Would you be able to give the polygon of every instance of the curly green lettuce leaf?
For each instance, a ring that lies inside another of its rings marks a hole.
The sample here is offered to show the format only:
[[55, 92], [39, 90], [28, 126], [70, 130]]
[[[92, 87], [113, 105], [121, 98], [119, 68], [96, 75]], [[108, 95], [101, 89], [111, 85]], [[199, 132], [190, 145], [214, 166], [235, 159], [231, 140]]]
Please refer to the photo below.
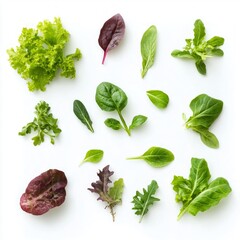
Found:
[[12, 67], [20, 74], [22, 78], [26, 80], [30, 91], [35, 91], [37, 90], [46, 91], [46, 85], [50, 83], [54, 78], [59, 70], [61, 75], [67, 78], [75, 78], [76, 72], [74, 64], [74, 60], [79, 60], [82, 56], [80, 50], [76, 49], [75, 53], [64, 56], [64, 49], [66, 44], [69, 40], [69, 34], [67, 30], [63, 28], [60, 18], [55, 18], [53, 23], [46, 20], [38, 24], [36, 29], [28, 28], [23, 28], [20, 36], [18, 40], [19, 42], [19, 46], [7, 50], [9, 57], [9, 61]]

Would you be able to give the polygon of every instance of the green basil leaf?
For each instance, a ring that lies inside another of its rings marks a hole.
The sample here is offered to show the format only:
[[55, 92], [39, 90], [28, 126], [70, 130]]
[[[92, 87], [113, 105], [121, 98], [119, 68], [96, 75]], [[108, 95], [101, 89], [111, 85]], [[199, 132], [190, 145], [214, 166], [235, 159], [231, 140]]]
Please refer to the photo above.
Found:
[[187, 210], [189, 213], [195, 216], [199, 211], [203, 212], [216, 205], [225, 197], [227, 197], [230, 192], [232, 191], [230, 186], [227, 180], [221, 177], [216, 179], [210, 183], [207, 189], [206, 189], [201, 193], [188, 205]]
[[104, 123], [105, 123], [106, 126], [115, 130], [123, 129], [122, 128], [122, 127], [121, 123], [117, 120], [113, 118], [110, 118], [106, 119]]
[[149, 90], [148, 92], [147, 90], [147, 95], [152, 103], [158, 108], [163, 109], [161, 108], [166, 108], [169, 102], [169, 98], [167, 94], [159, 90]]
[[199, 126], [206, 127], [204, 128], [208, 129], [218, 117], [222, 111], [223, 106], [223, 102], [220, 100], [211, 97], [206, 94], [200, 94], [195, 98], [191, 101], [190, 105], [191, 111], [192, 109], [193, 114], [188, 120], [186, 123], [186, 127], [189, 128]]
[[94, 132], [94, 130], [92, 126], [92, 122], [89, 115], [87, 110], [82, 102], [78, 100], [75, 100], [73, 103], [73, 110], [78, 119], [92, 132]]
[[199, 73], [203, 75], [206, 75], [206, 66], [202, 59], [200, 59], [196, 61], [195, 64], [196, 67]]
[[142, 74], [141, 72], [142, 78], [144, 78], [149, 68], [154, 64], [154, 60], [156, 52], [157, 42], [157, 28], [153, 25], [146, 30], [142, 37], [141, 42], [141, 46], [142, 64]]
[[213, 47], [218, 47], [223, 45], [224, 43], [224, 38], [216, 36], [214, 36], [214, 37], [208, 40], [207, 43], [208, 44], [212, 46]]
[[171, 55], [174, 57], [182, 58], [186, 58], [193, 59], [193, 57], [189, 51], [184, 50], [184, 51], [179, 50], [176, 50], [172, 51]]
[[223, 50], [216, 48], [218, 49], [212, 49], [210, 53], [210, 55], [215, 56], [219, 56], [220, 57], [224, 55], [224, 54]]
[[199, 19], [195, 21], [194, 26], [194, 37], [193, 42], [195, 46], [198, 46], [203, 40], [205, 36], [205, 27], [203, 23], [200, 19]]
[[167, 165], [174, 160], [174, 156], [172, 152], [166, 149], [159, 147], [151, 147], [151, 148], [147, 150], [144, 154], [137, 157], [126, 158], [129, 160], [136, 160], [138, 159], [143, 160], [151, 166], [157, 168], [163, 167]]
[[121, 201], [123, 192], [124, 184], [123, 178], [121, 178], [115, 181], [113, 186], [109, 189], [108, 193], [109, 195], [115, 203], [117, 203]]
[[138, 115], [134, 117], [130, 126], [129, 127], [130, 130], [134, 129], [140, 126], [146, 122], [147, 121], [147, 117], [142, 115]]
[[211, 148], [219, 148], [219, 142], [216, 136], [207, 129], [203, 127], [199, 126], [194, 128], [193, 129], [193, 130], [199, 133], [202, 141], [205, 145]]
[[104, 153], [102, 150], [96, 149], [91, 149], [93, 150], [89, 150], [86, 154], [82, 162], [81, 163], [81, 164], [86, 162], [97, 163], [101, 161], [103, 157]]
[[115, 85], [111, 83], [107, 82], [102, 82], [102, 83], [98, 85], [96, 92], [95, 99], [98, 105], [102, 110], [107, 111], [114, 111], [114, 110], [118, 111], [122, 111], [125, 107], [127, 105], [127, 101], [128, 99], [125, 93], [122, 89]]

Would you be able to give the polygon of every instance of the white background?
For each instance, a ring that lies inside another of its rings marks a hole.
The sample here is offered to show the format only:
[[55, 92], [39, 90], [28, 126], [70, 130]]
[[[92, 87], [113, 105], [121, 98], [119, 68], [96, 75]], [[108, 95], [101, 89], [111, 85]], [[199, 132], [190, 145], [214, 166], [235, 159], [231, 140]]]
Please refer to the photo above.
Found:
[[[239, 84], [238, 64], [240, 31], [239, 25], [240, 19], [236, 1], [130, 1], [124, 0], [100, 1], [34, 1], [8, 0], [0, 2], [0, 239], [36, 240], [49, 239], [135, 239], [198, 240], [202, 239], [239, 240], [240, 183], [238, 147], [239, 126]], [[66, 54], [74, 52], [77, 47], [82, 51], [83, 57], [76, 65], [77, 75], [75, 80], [58, 77], [48, 86], [46, 92], [29, 92], [25, 81], [10, 67], [6, 50], [19, 45], [17, 41], [23, 27], [35, 28], [37, 23], [46, 19], [52, 21], [55, 17], [61, 17], [63, 25], [70, 33], [71, 37], [66, 50]], [[203, 158], [207, 160], [213, 179], [221, 176], [228, 180], [232, 188], [232, 193], [217, 206], [194, 217], [186, 213], [179, 222], [177, 218], [181, 205], [175, 202], [175, 195], [171, 183], [174, 175], [189, 176], [191, 157]], [[33, 216], [22, 211], [19, 205], [19, 199], [30, 180], [50, 168], [56, 168], [65, 172], [68, 179], [66, 202], [61, 206], [41, 216]], [[147, 124], [132, 132], [129, 138], [125, 132], [117, 132], [107, 128], [103, 123], [106, 118], [115, 116], [115, 114], [101, 111], [95, 102], [95, 91], [98, 84], [104, 81], [109, 81], [121, 87], [128, 96], [128, 104], [123, 113], [128, 123], [137, 113], [148, 116]], [[190, 116], [189, 102], [202, 92], [224, 101], [224, 110], [211, 129], [220, 140], [220, 148], [216, 150], [206, 147], [200, 140], [199, 136], [190, 130], [185, 130], [182, 118], [183, 112]], [[193, 24], [198, 17], [205, 23], [207, 38], [217, 35], [225, 37], [224, 57], [207, 60], [207, 76], [201, 76], [196, 70], [193, 62], [174, 58], [170, 55], [172, 50], [182, 48], [185, 44], [185, 38], [193, 37]], [[63, 131], [52, 146], [46, 137], [45, 144], [36, 147], [32, 145], [31, 136], [21, 137], [17, 134], [25, 124], [33, 119], [34, 106], [42, 99], [50, 104], [53, 115], [59, 119], [59, 126]], [[86, 189], [97, 180], [96, 172], [108, 164], [115, 173], [112, 179], [124, 178], [125, 185], [122, 204], [116, 207], [116, 220], [113, 224], [111, 216], [103, 203], [97, 200], [97, 196]], [[119, 47], [109, 52], [104, 65], [101, 64], [103, 53], [97, 42], [100, 29], [105, 21], [118, 12], [124, 17], [126, 27], [125, 37]], [[158, 30], [158, 43], [155, 63], [143, 80], [140, 74], [141, 66], [140, 43], [143, 32], [154, 23]], [[137, 190], [141, 191], [154, 179], [159, 183], [159, 189], [155, 195], [162, 200], [151, 207], [141, 223], [138, 223], [139, 218], [132, 209], [132, 198]], [[175, 156], [174, 162], [161, 169], [154, 169], [142, 161], [127, 161], [126, 157], [140, 155], [152, 146], [159, 146], [171, 150]], [[92, 119], [95, 133], [91, 133], [73, 114], [72, 105], [75, 99], [81, 100], [87, 108]], [[159, 110], [147, 99], [146, 90], [158, 89], [168, 93], [170, 100], [167, 110]], [[104, 150], [104, 159], [98, 164], [87, 163], [79, 167], [79, 164], [88, 150], [96, 148]]]

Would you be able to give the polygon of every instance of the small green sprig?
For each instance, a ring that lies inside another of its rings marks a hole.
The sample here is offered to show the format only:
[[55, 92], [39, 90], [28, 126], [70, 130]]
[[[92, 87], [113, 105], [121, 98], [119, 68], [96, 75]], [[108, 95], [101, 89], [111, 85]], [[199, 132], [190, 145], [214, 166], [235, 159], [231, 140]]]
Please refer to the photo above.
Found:
[[200, 19], [199, 19], [195, 21], [194, 26], [194, 38], [192, 39], [185, 39], [186, 43], [186, 46], [182, 49], [184, 50], [175, 50], [170, 54], [174, 57], [189, 59], [193, 59], [195, 61], [195, 65], [199, 73], [205, 76], [207, 72], [205, 63], [204, 62], [207, 58], [215, 56], [223, 56], [224, 52], [219, 47], [223, 45], [224, 43], [224, 38], [216, 36], [215, 36], [210, 39], [206, 41], [205, 38], [206, 34], [205, 31], [205, 27], [203, 23]]
[[40, 101], [36, 106], [35, 108], [35, 112], [36, 116], [33, 121], [28, 123], [28, 124], [23, 127], [21, 132], [19, 132], [19, 135], [24, 136], [31, 133], [33, 131], [37, 132], [37, 135], [32, 138], [34, 146], [40, 145], [43, 141], [44, 143], [44, 139], [45, 135], [50, 137], [50, 141], [53, 145], [55, 142], [55, 137], [56, 137], [61, 133], [61, 129], [58, 127], [57, 123], [58, 119], [55, 119], [51, 113], [50, 112], [50, 108], [49, 104], [44, 101]]

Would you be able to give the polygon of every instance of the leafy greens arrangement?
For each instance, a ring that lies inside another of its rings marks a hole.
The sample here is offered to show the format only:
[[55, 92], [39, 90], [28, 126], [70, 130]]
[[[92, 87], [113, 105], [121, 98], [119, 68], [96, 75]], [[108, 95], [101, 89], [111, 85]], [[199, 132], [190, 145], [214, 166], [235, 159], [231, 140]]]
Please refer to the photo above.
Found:
[[141, 40], [141, 46], [142, 64], [142, 71], [141, 73], [143, 79], [150, 68], [153, 66], [156, 53], [157, 41], [157, 30], [156, 26], [153, 25], [149, 27], [144, 33]]
[[102, 201], [107, 203], [107, 208], [110, 208], [110, 212], [114, 222], [115, 218], [114, 207], [115, 206], [120, 203], [121, 203], [123, 190], [124, 184], [124, 182], [122, 178], [119, 179], [114, 182], [112, 187], [110, 189], [109, 187], [109, 183], [111, 183], [110, 177], [114, 174], [114, 172], [109, 170], [109, 165], [105, 167], [97, 173], [99, 180], [91, 184], [92, 188], [88, 188], [89, 191], [93, 192], [98, 194], [99, 196], [97, 200], [102, 200]]
[[108, 52], [118, 46], [122, 39], [123, 39], [125, 32], [125, 23], [121, 15], [119, 14], [117, 14], [115, 15], [106, 21], [100, 31], [100, 36], [99, 34], [98, 42], [100, 46], [103, 50], [104, 51], [104, 55], [102, 60], [102, 64], [104, 64], [105, 60], [106, 57]]
[[125, 107], [127, 104], [128, 99], [127, 96], [123, 90], [115, 85], [111, 83], [107, 82], [103, 82], [97, 86], [96, 92], [95, 99], [99, 107], [104, 111], [110, 112], [113, 111], [117, 111], [118, 114], [120, 118], [120, 121], [117, 120], [113, 118], [109, 118], [105, 121], [105, 125], [115, 130], [124, 129], [130, 137], [131, 133], [131, 129], [132, 130], [142, 125], [147, 119], [148, 118], [142, 115], [138, 115], [134, 117], [130, 126], [128, 127], [122, 115], [122, 111]]
[[176, 193], [176, 202], [182, 202], [182, 207], [178, 216], [178, 220], [187, 212], [195, 216], [199, 211], [203, 212], [216, 205], [220, 202], [222, 198], [227, 197], [230, 192], [231, 192], [231, 188], [227, 180], [221, 177], [217, 178], [209, 183], [211, 177], [206, 160], [204, 159], [192, 158], [189, 179], [186, 179], [180, 176], [174, 176], [172, 183], [173, 189]]
[[206, 33], [205, 32], [205, 27], [203, 23], [200, 19], [199, 19], [195, 21], [194, 26], [194, 38], [192, 39], [186, 39], [186, 46], [182, 49], [184, 50], [175, 50], [170, 54], [174, 57], [190, 59], [192, 59], [195, 61], [195, 65], [197, 69], [200, 74], [206, 75], [206, 66], [204, 62], [207, 58], [215, 56], [223, 56], [224, 52], [219, 47], [223, 45], [224, 43], [224, 38], [217, 36], [215, 36], [210, 39], [206, 41], [205, 38]]
[[74, 60], [78, 60], [82, 57], [80, 50], [76, 49], [75, 53], [64, 56], [64, 49], [66, 44], [69, 40], [69, 33], [63, 27], [60, 18], [55, 18], [53, 23], [46, 20], [37, 24], [37, 29], [27, 28], [23, 28], [19, 40], [20, 46], [17, 46], [15, 51], [13, 48], [7, 50], [11, 66], [20, 74], [23, 79], [27, 80], [28, 87], [30, 91], [40, 90], [45, 92], [46, 88], [46, 85], [50, 83], [56, 75], [57, 71], [61, 69], [60, 75], [69, 78], [74, 78], [76, 72], [74, 64]]
[[143, 160], [148, 164], [153, 167], [158, 168], [164, 167], [165, 166], [172, 162], [174, 160], [174, 156], [172, 152], [166, 149], [159, 147], [152, 147], [148, 149], [143, 155], [135, 157], [127, 158], [129, 160], [136, 160], [138, 159]]
[[136, 210], [135, 214], [138, 215], [140, 215], [140, 219], [139, 222], [141, 222], [143, 218], [147, 213], [149, 210], [149, 206], [154, 204], [156, 201], [160, 201], [160, 199], [153, 196], [156, 192], [158, 188], [158, 185], [156, 181], [154, 180], [152, 180], [150, 184], [149, 186], [148, 184], [147, 190], [143, 188], [143, 193], [141, 193], [138, 191], [136, 191], [136, 195], [133, 197], [133, 201], [132, 202], [134, 205], [133, 210]]
[[74, 100], [73, 105], [73, 110], [78, 119], [92, 132], [94, 132], [94, 130], [92, 126], [92, 122], [87, 110], [83, 103], [79, 100]]
[[218, 117], [222, 111], [223, 106], [223, 102], [221, 100], [215, 99], [205, 94], [201, 94], [192, 100], [190, 104], [190, 107], [193, 113], [193, 115], [187, 120], [185, 124], [186, 128], [190, 128], [194, 131], [200, 134], [201, 139], [203, 143], [209, 147], [214, 148], [218, 148], [219, 146], [219, 142], [217, 138], [214, 134], [209, 131], [209, 128]]
[[19, 132], [19, 135], [24, 136], [31, 133], [32, 131], [36, 131], [37, 135], [32, 138], [34, 146], [39, 145], [43, 142], [44, 142], [44, 138], [45, 136], [49, 136], [50, 137], [50, 141], [53, 145], [55, 142], [55, 137], [56, 137], [61, 133], [61, 129], [59, 128], [57, 123], [58, 119], [55, 119], [50, 111], [50, 107], [49, 104], [44, 101], [40, 101], [36, 106], [35, 108], [35, 112], [36, 116], [33, 121], [28, 123], [27, 125], [23, 127], [21, 132]]
[[102, 150], [96, 149], [91, 149], [93, 150], [89, 150], [86, 154], [82, 162], [80, 163], [82, 164], [86, 162], [97, 163], [101, 161], [103, 157], [104, 153]]

